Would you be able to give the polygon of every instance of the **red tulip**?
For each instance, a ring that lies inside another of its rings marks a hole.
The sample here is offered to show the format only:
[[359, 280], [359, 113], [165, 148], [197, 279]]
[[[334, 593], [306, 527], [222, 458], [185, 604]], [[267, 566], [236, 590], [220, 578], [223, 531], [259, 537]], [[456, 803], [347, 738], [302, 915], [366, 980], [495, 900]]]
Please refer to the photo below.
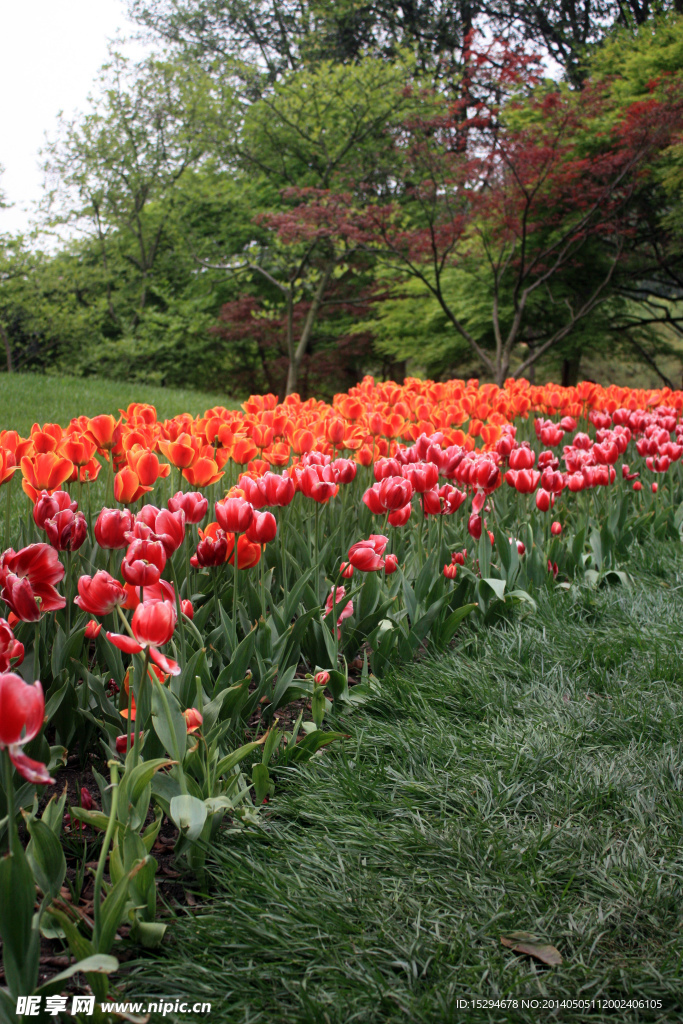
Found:
[[74, 603], [91, 615], [102, 616], [109, 614], [119, 605], [123, 605], [126, 599], [126, 592], [122, 585], [107, 572], [100, 569], [93, 577], [85, 575], [80, 577], [78, 581], [78, 596], [74, 598]]
[[181, 602], [181, 613], [191, 620], [194, 618], [194, 609], [192, 603], [189, 599], [183, 599]]
[[43, 490], [36, 502], [33, 509], [33, 514], [34, 520], [39, 529], [43, 529], [45, 520], [52, 518], [59, 512], [69, 509], [74, 513], [77, 509], [77, 503], [71, 500], [70, 495], [65, 491], [55, 491], [51, 496], [48, 491]]
[[536, 495], [536, 505], [540, 512], [546, 512], [550, 509], [552, 495], [547, 491], [540, 489]]
[[443, 572], [444, 576], [449, 579], [454, 580], [457, 575], [457, 565], [458, 564], [454, 563], [444, 565]]
[[33, 760], [23, 753], [22, 747], [37, 736], [43, 724], [45, 709], [43, 690], [39, 680], [30, 685], [13, 672], [0, 673], [0, 748], [8, 750], [12, 762], [22, 777], [35, 784], [51, 784], [55, 781], [50, 777], [44, 764]]
[[67, 601], [55, 590], [55, 584], [63, 579], [65, 571], [55, 549], [44, 543], [38, 543], [27, 546], [16, 553], [10, 548], [0, 557], [0, 583], [3, 589], [0, 595], [17, 617], [23, 621], [37, 621], [44, 612], [55, 611], [64, 607]]
[[254, 514], [254, 510], [251, 504], [241, 497], [233, 497], [221, 502], [216, 502], [215, 507], [216, 517], [221, 528], [227, 533], [245, 533], [252, 521]]
[[44, 520], [44, 528], [50, 543], [57, 551], [76, 551], [81, 547], [87, 536], [87, 523], [84, 516], [81, 512], [75, 512], [68, 508], [59, 512], [52, 518]]
[[203, 717], [197, 708], [189, 708], [182, 713], [186, 723], [186, 729], [188, 734], [196, 732], [203, 723]]
[[330, 673], [324, 670], [316, 673], [314, 679], [315, 684], [324, 687], [329, 683], [330, 677]]
[[148, 649], [150, 658], [166, 675], [179, 675], [181, 670], [178, 664], [161, 653], [158, 648], [170, 641], [177, 622], [176, 606], [170, 601], [146, 601], [137, 606], [130, 624], [134, 639], [129, 636], [107, 632], [107, 639], [124, 652], [133, 654]]
[[16, 665], [21, 665], [24, 658], [24, 645], [15, 639], [13, 631], [9, 624], [4, 618], [0, 618], [0, 672], [6, 672], [9, 668], [12, 660], [16, 660]]
[[[417, 493], [421, 494], [428, 490], [430, 490], [438, 484], [439, 471], [437, 466], [432, 463], [419, 463], [403, 467], [403, 476], [411, 483], [413, 490]], [[401, 507], [405, 504], [405, 500], [396, 504], [396, 508]]]
[[99, 634], [103, 625], [92, 619], [87, 622], [84, 635], [86, 639], [95, 639]]
[[[127, 734], [124, 734], [117, 737], [115, 743], [116, 749], [119, 754], [124, 754], [128, 748], [128, 743]], [[132, 747], [136, 741], [136, 737], [135, 733], [131, 733], [130, 742], [130, 746]], [[138, 732], [137, 735], [138, 741], [141, 741], [143, 737], [143, 732]]]
[[342, 458], [337, 458], [329, 464], [334, 474], [335, 482], [342, 484], [349, 484], [355, 479], [357, 472], [357, 465], [353, 460]]
[[371, 535], [370, 539], [358, 542], [349, 549], [348, 555], [349, 561], [353, 566], [363, 572], [377, 571], [383, 568], [385, 563], [381, 556], [389, 539], [380, 535]]
[[562, 524], [558, 521], [554, 521], [551, 525], [551, 533], [553, 536], [557, 536], [561, 535], [562, 531]]
[[642, 489], [642, 484], [640, 481], [636, 480], [633, 484], [633, 490], [636, 491], [641, 491]]
[[390, 554], [386, 556], [385, 563], [385, 575], [389, 575], [392, 574], [398, 570], [398, 560], [396, 554]]
[[516, 489], [520, 494], [528, 494], [533, 493], [538, 485], [541, 475], [540, 471], [529, 469], [510, 469], [505, 475], [505, 481]]
[[471, 536], [476, 540], [480, 539], [483, 525], [481, 516], [474, 513], [469, 517], [467, 529]]
[[193, 567], [213, 567], [224, 564], [227, 559], [228, 551], [228, 540], [225, 531], [218, 528], [213, 536], [207, 531], [199, 542], [195, 553], [190, 560]]
[[528, 470], [532, 468], [535, 462], [536, 456], [534, 451], [526, 444], [513, 449], [510, 453], [509, 460], [509, 467], [514, 470]]
[[353, 615], [353, 602], [349, 601], [344, 604], [346, 592], [344, 585], [332, 589], [326, 601], [324, 612], [326, 616], [332, 612], [334, 604], [338, 626], [343, 621]]
[[374, 464], [373, 471], [375, 479], [378, 482], [391, 477], [402, 477], [402, 468], [400, 463], [394, 458], [381, 458]]
[[257, 543], [262, 545], [270, 542], [275, 538], [277, 531], [277, 522], [273, 514], [267, 511], [254, 511], [252, 522], [246, 532], [247, 539], [253, 543]]
[[145, 587], [158, 582], [166, 564], [167, 558], [163, 544], [159, 541], [135, 539], [130, 544], [121, 564], [121, 573], [125, 581], [137, 587]]
[[412, 507], [410, 502], [403, 507], [391, 512], [388, 516], [388, 523], [394, 527], [402, 527], [407, 523], [411, 515]]
[[199, 491], [187, 492], [179, 491], [168, 500], [168, 510], [175, 513], [181, 509], [184, 513], [186, 523], [195, 524], [201, 522], [206, 515], [208, 510], [208, 499]]
[[185, 513], [181, 508], [173, 512], [167, 509], [163, 509], [156, 515], [154, 526], [154, 533], [163, 546], [167, 556], [170, 557], [182, 544], [185, 538]]
[[282, 476], [267, 471], [261, 479], [261, 484], [265, 494], [266, 500], [266, 504], [270, 506], [285, 506], [289, 505], [295, 496], [296, 490], [293, 480], [288, 476]]
[[342, 561], [339, 571], [340, 575], [344, 578], [352, 578], [354, 569], [353, 565], [350, 562]]
[[325, 503], [338, 494], [339, 488], [337, 482], [328, 478], [333, 475], [328, 466], [314, 465], [307, 465], [299, 474], [299, 488], [304, 495], [321, 504]]
[[95, 538], [100, 548], [107, 549], [119, 549], [127, 546], [127, 540], [125, 534], [133, 529], [134, 519], [132, 512], [127, 509], [122, 510], [116, 509], [103, 508], [98, 516], [94, 529]]

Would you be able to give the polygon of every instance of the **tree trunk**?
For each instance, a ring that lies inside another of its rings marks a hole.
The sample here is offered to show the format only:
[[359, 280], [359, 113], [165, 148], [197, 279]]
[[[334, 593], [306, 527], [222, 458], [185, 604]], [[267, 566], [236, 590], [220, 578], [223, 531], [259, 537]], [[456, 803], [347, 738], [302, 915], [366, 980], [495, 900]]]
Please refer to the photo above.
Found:
[[578, 383], [580, 371], [581, 354], [563, 359], [562, 368], [561, 385], [564, 387], [573, 387]]
[[12, 360], [11, 347], [8, 336], [3, 324], [0, 321], [0, 335], [2, 338], [6, 353], [7, 373], [13, 373], [13, 365]]
[[294, 393], [298, 385], [300, 367], [308, 345], [317, 314], [337, 261], [332, 260], [325, 268], [317, 287], [306, 318], [296, 350], [292, 352], [289, 364], [286, 388], [286, 396]]

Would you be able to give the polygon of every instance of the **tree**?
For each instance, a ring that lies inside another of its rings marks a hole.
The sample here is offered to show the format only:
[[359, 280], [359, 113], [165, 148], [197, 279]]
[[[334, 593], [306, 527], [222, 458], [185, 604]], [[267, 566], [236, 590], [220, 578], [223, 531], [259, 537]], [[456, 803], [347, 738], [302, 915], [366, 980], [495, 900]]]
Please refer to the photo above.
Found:
[[123, 331], [135, 332], [145, 311], [157, 258], [174, 211], [180, 181], [188, 170], [199, 163], [206, 147], [205, 125], [212, 99], [209, 81], [194, 67], [181, 67], [151, 58], [134, 66], [115, 53], [110, 64], [103, 69], [101, 95], [94, 101], [92, 111], [78, 119], [61, 122], [59, 137], [47, 147], [46, 173], [51, 187], [45, 205], [54, 226], [67, 223], [76, 225], [97, 242], [106, 282], [109, 315], [113, 323], [119, 322], [124, 311], [114, 306], [115, 282], [111, 266], [115, 248], [130, 269], [130, 285], [135, 294], [126, 312], [128, 323], [119, 324]]
[[[420, 281], [440, 306], [451, 327], [465, 339], [488, 375], [501, 384], [510, 371], [513, 353], [522, 343], [534, 342], [513, 372], [522, 376], [548, 351], [562, 343], [599, 305], [613, 296], [616, 274], [642, 264], [643, 240], [638, 218], [639, 203], [653, 177], [653, 166], [682, 128], [683, 102], [679, 81], [665, 81], [645, 99], [619, 107], [604, 84], [587, 83], [580, 92], [537, 85], [524, 100], [518, 95], [504, 106], [483, 101], [463, 119], [461, 105], [444, 105], [441, 117], [412, 122], [396, 141], [397, 185], [393, 203], [377, 201], [367, 205], [367, 228], [385, 261]], [[473, 56], [476, 95], [502, 95], [512, 84], [533, 83], [525, 57], [505, 46], [493, 46]], [[466, 276], [472, 288], [489, 290], [494, 351], [487, 350], [457, 314], [446, 293], [445, 275], [455, 269]], [[542, 297], [548, 315], [539, 323], [535, 300]]]

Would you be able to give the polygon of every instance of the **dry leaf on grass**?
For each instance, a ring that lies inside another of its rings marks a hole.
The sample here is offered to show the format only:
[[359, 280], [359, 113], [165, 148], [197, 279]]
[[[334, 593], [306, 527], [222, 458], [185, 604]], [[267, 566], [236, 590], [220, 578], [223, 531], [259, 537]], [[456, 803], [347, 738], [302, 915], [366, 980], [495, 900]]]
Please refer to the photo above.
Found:
[[550, 966], [558, 966], [563, 963], [563, 958], [557, 949], [531, 933], [519, 931], [500, 936], [500, 940], [503, 946], [510, 948], [513, 952], [531, 956]]

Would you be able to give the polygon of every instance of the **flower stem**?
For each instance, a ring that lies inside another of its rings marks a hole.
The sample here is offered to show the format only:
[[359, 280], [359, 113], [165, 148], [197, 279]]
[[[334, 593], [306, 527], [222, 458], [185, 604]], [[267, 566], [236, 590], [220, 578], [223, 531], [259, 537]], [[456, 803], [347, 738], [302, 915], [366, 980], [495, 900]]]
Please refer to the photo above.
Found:
[[105, 865], [114, 830], [117, 823], [118, 795], [118, 766], [112, 762], [111, 769], [112, 793], [111, 806], [108, 824], [99, 858], [95, 877], [93, 898], [94, 916], [94, 945], [97, 950], [101, 928], [101, 891]]
[[16, 827], [13, 779], [13, 767], [10, 758], [9, 751], [6, 747], [2, 752], [2, 762], [4, 781], [5, 794], [7, 806], [8, 836], [8, 853], [12, 854], [16, 850], [16, 846], [18, 842], [18, 833]]

